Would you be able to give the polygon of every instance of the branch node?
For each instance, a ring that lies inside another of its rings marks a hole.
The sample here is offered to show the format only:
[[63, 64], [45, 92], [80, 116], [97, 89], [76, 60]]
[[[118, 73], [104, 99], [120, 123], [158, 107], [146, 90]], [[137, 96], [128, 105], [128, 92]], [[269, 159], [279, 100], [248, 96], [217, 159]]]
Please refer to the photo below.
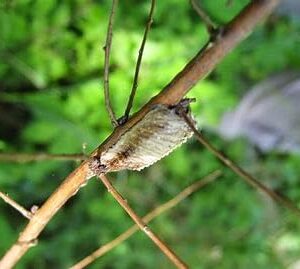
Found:
[[144, 232], [148, 234], [150, 232], [150, 228], [146, 225], [144, 225], [143, 230]]
[[191, 103], [196, 101], [196, 98], [185, 98], [183, 99], [179, 102], [179, 103], [174, 106], [175, 110], [175, 112], [179, 115], [181, 115], [183, 113], [187, 114], [189, 112], [190, 108], [189, 106], [190, 104]]
[[105, 173], [107, 169], [106, 165], [102, 164], [101, 165], [101, 161], [100, 156], [93, 156], [89, 161], [89, 168], [93, 174], [98, 176]]
[[215, 27], [210, 29], [209, 33], [210, 35], [210, 42], [214, 43], [215, 42], [221, 39], [224, 35], [226, 31], [226, 27], [224, 26], [220, 26], [216, 28]]
[[33, 205], [30, 210], [30, 211], [33, 215], [38, 211], [39, 207], [37, 205]]
[[17, 243], [18, 245], [23, 246], [25, 245], [26, 246], [30, 248], [36, 246], [38, 243], [38, 239], [34, 238], [36, 239], [32, 239], [27, 241], [22, 241], [18, 240]]
[[128, 115], [124, 115], [118, 119], [117, 120], [117, 121], [119, 125], [119, 126], [125, 124], [126, 123], [128, 119]]

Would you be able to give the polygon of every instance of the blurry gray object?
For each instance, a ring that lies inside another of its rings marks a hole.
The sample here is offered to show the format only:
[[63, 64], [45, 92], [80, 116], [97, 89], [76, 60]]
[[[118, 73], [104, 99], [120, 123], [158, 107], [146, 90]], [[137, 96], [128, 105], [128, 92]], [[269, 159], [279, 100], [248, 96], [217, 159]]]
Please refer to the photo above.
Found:
[[243, 136], [247, 138], [262, 151], [265, 152], [273, 150], [281, 152], [300, 152], [300, 73], [286, 72], [270, 78], [252, 88], [241, 101], [236, 110], [225, 114], [219, 127], [219, 132], [224, 138], [231, 139], [235, 138], [239, 136]]
[[276, 13], [280, 15], [288, 16], [300, 20], [300, 0], [282, 0], [280, 5], [279, 6], [276, 10]]

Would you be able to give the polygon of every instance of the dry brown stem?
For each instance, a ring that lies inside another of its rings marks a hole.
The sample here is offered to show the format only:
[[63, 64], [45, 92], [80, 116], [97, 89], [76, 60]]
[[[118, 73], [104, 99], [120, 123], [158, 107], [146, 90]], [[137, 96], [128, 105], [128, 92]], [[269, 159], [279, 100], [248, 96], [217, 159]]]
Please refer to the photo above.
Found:
[[108, 178], [103, 174], [99, 174], [98, 176], [105, 186], [109, 192], [121, 206], [127, 213], [135, 223], [136, 223], [140, 230], [144, 232], [157, 246], [166, 256], [177, 268], [181, 268], [184, 269], [188, 268], [186, 264], [167, 246], [167, 244], [162, 241], [146, 224], [134, 211], [129, 205], [128, 203], [113, 186], [110, 182]]
[[5, 202], [15, 209], [25, 217], [26, 218], [31, 220], [32, 214], [31, 212], [27, 210], [11, 198], [6, 194], [0, 191], [0, 199], [1, 197], [4, 201]]
[[[161, 205], [157, 207], [141, 219], [146, 223], [151, 221], [160, 215], [174, 207], [183, 200], [190, 195], [195, 192], [204, 187], [208, 184], [213, 182], [222, 175], [221, 170], [216, 170], [205, 177], [197, 181], [186, 188], [173, 198]], [[137, 225], [134, 225], [113, 240], [102, 246], [91, 254], [80, 261], [71, 267], [70, 269], [80, 269], [85, 267], [91, 263], [95, 260], [119, 245], [126, 240], [136, 232], [140, 229]]]
[[127, 106], [124, 114], [125, 120], [127, 120], [129, 116], [131, 108], [132, 108], [133, 102], [138, 85], [138, 81], [139, 73], [141, 65], [142, 58], [145, 45], [150, 28], [153, 21], [153, 16], [155, 5], [155, 0], [151, 0], [151, 5], [149, 14], [148, 19], [143, 37], [141, 45], [139, 50], [138, 57], [135, 70], [134, 78], [132, 87]]
[[300, 209], [295, 206], [294, 203], [287, 198], [277, 193], [270, 189], [255, 178], [236, 164], [230, 159], [225, 155], [213, 146], [209, 141], [205, 139], [202, 135], [195, 127], [192, 120], [183, 112], [182, 115], [186, 121], [193, 130], [197, 140], [204, 146], [222, 162], [245, 181], [253, 187], [259, 190], [264, 193], [275, 201], [294, 212], [300, 218]]
[[[270, 14], [280, 0], [257, 0], [252, 2], [243, 10], [225, 27], [224, 34], [202, 53], [198, 53], [183, 69], [161, 92], [153, 98], [123, 125], [118, 127], [114, 131], [90, 156], [94, 156], [105, 150], [118, 141], [119, 137], [123, 134], [144, 117], [154, 104], [165, 104], [169, 105], [178, 103], [187, 92], [201, 79], [211, 72], [220, 61], [241, 41], [252, 31], [256, 24]], [[77, 169], [73, 171], [57, 189], [46, 201], [34, 215], [20, 235], [17, 241], [6, 253], [0, 262], [0, 269], [12, 268], [26, 252], [50, 220], [55, 214], [66, 202], [69, 198], [77, 192], [81, 185], [86, 183], [89, 172], [88, 162], [84, 161]]]
[[16, 263], [26, 252], [29, 248], [35, 245], [38, 236], [43, 229], [56, 212], [64, 205], [67, 200], [77, 192], [81, 185], [85, 184], [89, 169], [88, 166], [87, 161], [84, 161], [78, 168], [72, 172], [58, 188], [35, 213], [30, 220], [28, 224], [25, 228], [21, 233], [16, 243], [7, 251], [5, 255], [0, 262], [0, 269], [12, 268]]
[[112, 34], [114, 18], [115, 13], [118, 0], [113, 0], [112, 3], [112, 7], [111, 12], [109, 18], [108, 28], [107, 32], [106, 41], [104, 48], [105, 52], [104, 71], [104, 92], [106, 109], [107, 109], [111, 122], [114, 127], [118, 126], [118, 124], [114, 111], [113, 111], [110, 99], [109, 88], [109, 70], [110, 62], [109, 64], [110, 58], [110, 52], [112, 41]]

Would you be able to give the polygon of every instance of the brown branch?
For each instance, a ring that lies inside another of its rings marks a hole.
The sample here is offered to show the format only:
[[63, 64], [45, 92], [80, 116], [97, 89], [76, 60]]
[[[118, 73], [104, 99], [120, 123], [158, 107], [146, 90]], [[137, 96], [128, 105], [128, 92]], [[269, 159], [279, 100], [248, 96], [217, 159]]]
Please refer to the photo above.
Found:
[[148, 19], [145, 30], [141, 45], [139, 50], [134, 77], [133, 83], [129, 99], [127, 105], [124, 115], [124, 119], [125, 121], [128, 119], [131, 108], [132, 108], [133, 102], [136, 92], [138, 85], [138, 80], [140, 68], [144, 49], [147, 38], [148, 33], [150, 29], [151, 25], [153, 21], [153, 16], [155, 5], [155, 0], [152, 0], [149, 14]]
[[[257, 0], [251, 2], [248, 6], [227, 25], [225, 29], [224, 34], [202, 53], [198, 53], [170, 83], [156, 96], [151, 99], [140, 111], [135, 114], [123, 125], [118, 127], [114, 131], [90, 156], [95, 156], [108, 148], [118, 141], [119, 137], [123, 134], [144, 117], [154, 104], [163, 104], [170, 105], [178, 103], [182, 98], [198, 81], [204, 77], [241, 41], [251, 32], [256, 24], [267, 16], [275, 8], [279, 1], [277, 0]], [[84, 161], [76, 170], [72, 172], [58, 188], [37, 211], [20, 235], [18, 240], [6, 253], [0, 262], [0, 269], [12, 268], [26, 252], [34, 241], [57, 211], [64, 205], [69, 198], [77, 192], [81, 185], [85, 184], [90, 175], [88, 161]]]
[[31, 212], [27, 210], [11, 198], [6, 194], [0, 191], [0, 199], [1, 197], [4, 201], [5, 202], [15, 209], [25, 217], [26, 218], [31, 220], [32, 214]]
[[70, 160], [79, 161], [85, 160], [89, 157], [83, 154], [58, 154], [38, 153], [31, 153], [33, 154], [27, 153], [0, 153], [0, 162], [17, 162], [22, 163], [26, 162], [39, 161], [51, 160], [66, 161]]
[[222, 162], [245, 181], [253, 187], [259, 190], [264, 193], [275, 201], [289, 209], [293, 212], [300, 218], [300, 209], [296, 207], [292, 201], [282, 195], [275, 192], [267, 187], [255, 178], [240, 167], [231, 160], [217, 149], [208, 141], [207, 141], [195, 127], [192, 120], [184, 113], [180, 113], [184, 118], [192, 130], [193, 130], [197, 140], [204, 146]]
[[184, 262], [158, 237], [146, 224], [134, 211], [129, 205], [128, 203], [119, 193], [113, 186], [110, 182], [108, 178], [103, 174], [98, 174], [100, 175], [97, 175], [103, 183], [109, 192], [122, 207], [137, 225], [140, 229], [142, 231], [151, 239], [166, 256], [177, 268], [188, 268]]
[[113, 126], [117, 128], [118, 124], [116, 117], [112, 108], [109, 92], [109, 70], [110, 52], [112, 41], [112, 33], [114, 18], [115, 13], [118, 0], [113, 0], [112, 3], [112, 7], [109, 19], [108, 27], [105, 46], [104, 47], [105, 52], [104, 71], [104, 86], [105, 104], [111, 121]]
[[[213, 182], [222, 175], [221, 170], [216, 170], [208, 175], [192, 184], [186, 188], [174, 197], [165, 203], [159, 206], [154, 209], [149, 213], [141, 219], [146, 223], [151, 221], [165, 212], [176, 206], [178, 204], [183, 200], [193, 193], [204, 187], [208, 184]], [[80, 261], [71, 267], [70, 269], [79, 269], [83, 268], [87, 266], [91, 263], [98, 258], [102, 256], [126, 240], [139, 230], [139, 227], [136, 225], [134, 225], [113, 240], [107, 243], [99, 248], [91, 254]]]
[[159, 94], [155, 96], [123, 125], [115, 129], [111, 136], [106, 139], [98, 148], [98, 154], [107, 149], [117, 142], [120, 137], [128, 130], [145, 116], [154, 105], [158, 104], [173, 105], [177, 104], [194, 85], [201, 79], [208, 75], [225, 56], [240, 42], [248, 36], [258, 22], [265, 18], [275, 8], [279, 1], [280, 0], [253, 0], [250, 4], [243, 9], [224, 29], [222, 35], [204, 51], [200, 49], [199, 53], [191, 60]]
[[72, 172], [58, 188], [47, 200], [35, 213], [30, 220], [28, 224], [25, 228], [21, 233], [17, 241], [6, 253], [0, 262], [0, 269], [12, 268], [16, 263], [26, 252], [29, 248], [35, 245], [38, 236], [43, 229], [56, 212], [60, 209], [69, 198], [76, 194], [79, 188], [86, 183], [87, 178], [89, 170], [88, 165], [86, 160], [74, 171]]

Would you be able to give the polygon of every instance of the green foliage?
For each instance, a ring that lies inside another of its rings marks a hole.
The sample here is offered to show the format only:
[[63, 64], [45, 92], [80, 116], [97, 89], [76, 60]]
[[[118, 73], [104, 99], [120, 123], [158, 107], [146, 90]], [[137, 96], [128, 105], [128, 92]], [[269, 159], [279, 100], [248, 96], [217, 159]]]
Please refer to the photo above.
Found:
[[[104, 44], [111, 1], [4, 0], [0, 5], [0, 79], [1, 83], [0, 98], [0, 150], [4, 152], [31, 152], [68, 153], [89, 152], [105, 139], [112, 130], [104, 104], [102, 81], [104, 54], [101, 48]], [[247, 185], [225, 168], [223, 178], [190, 197], [168, 213], [155, 220], [151, 226], [193, 268], [284, 268], [295, 261], [300, 250], [299, 223], [296, 218]], [[196, 85], [189, 95], [198, 99], [191, 107], [199, 126], [215, 145], [226, 152], [241, 165], [268, 184], [300, 204], [299, 177], [299, 156], [287, 156], [269, 155], [259, 160], [244, 139], [226, 143], [212, 133], [224, 112], [231, 109], [250, 86], [276, 72], [287, 69], [300, 69], [299, 40], [300, 21], [274, 15], [271, 20], [258, 27], [254, 33], [228, 56], [208, 78]], [[118, 235], [131, 225], [131, 221], [98, 181], [91, 180], [87, 186], [79, 191], [52, 220], [40, 237], [39, 244], [20, 261], [17, 268], [66, 268]], [[154, 23], [146, 46], [134, 111], [138, 109], [171, 80], [206, 41], [207, 37], [204, 26], [187, 1], [157, 1]], [[220, 163], [196, 142], [192, 140], [161, 161], [140, 173], [125, 171], [112, 175], [118, 188], [140, 215], [144, 215], [156, 206], [170, 199], [188, 185], [212, 171], [221, 167]], [[111, 91], [113, 106], [118, 116], [122, 116], [131, 87], [137, 54], [149, 8], [149, 1], [133, 1], [119, 1], [111, 55]], [[62, 181], [78, 165], [72, 162], [45, 161], [25, 164], [0, 163], [0, 189], [8, 193], [28, 209], [34, 204], [41, 205]], [[94, 263], [91, 268], [171, 268], [170, 264], [150, 241], [142, 233], [138, 233]], [[0, 229], [1, 233], [0, 256], [12, 244], [24, 226], [24, 219], [0, 200]], [[205, 0], [202, 5], [218, 23], [226, 23], [244, 7], [247, 1], [235, 1], [228, 7], [225, 0], [211, 1]]]

